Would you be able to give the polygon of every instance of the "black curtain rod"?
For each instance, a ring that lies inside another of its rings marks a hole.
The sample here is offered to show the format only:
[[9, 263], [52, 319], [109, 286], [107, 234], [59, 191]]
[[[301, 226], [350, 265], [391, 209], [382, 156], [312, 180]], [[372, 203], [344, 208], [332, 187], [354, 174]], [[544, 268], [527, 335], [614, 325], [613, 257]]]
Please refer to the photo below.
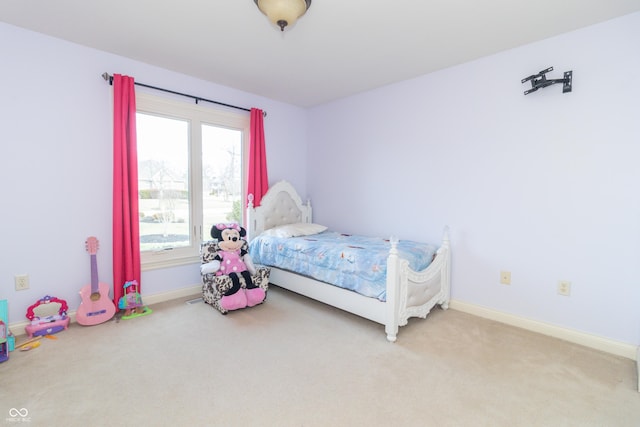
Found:
[[[249, 112], [252, 110], [246, 108], [224, 103], [196, 96], [175, 91], [145, 84], [134, 81], [134, 84], [140, 86], [160, 91], [182, 96], [188, 97], [194, 99], [196, 104], [200, 101], [203, 101], [211, 103], [245, 111]], [[106, 72], [101, 75], [111, 86], [113, 83], [113, 76]], [[266, 117], [267, 113], [263, 110], [263, 116]]]

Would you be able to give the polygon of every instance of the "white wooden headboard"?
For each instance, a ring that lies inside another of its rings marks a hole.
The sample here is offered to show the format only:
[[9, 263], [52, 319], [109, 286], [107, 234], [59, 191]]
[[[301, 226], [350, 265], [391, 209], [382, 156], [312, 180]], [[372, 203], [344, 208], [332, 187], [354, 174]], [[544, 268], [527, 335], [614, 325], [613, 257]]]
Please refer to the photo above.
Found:
[[281, 225], [297, 223], [312, 223], [312, 210], [309, 200], [304, 204], [293, 186], [289, 182], [282, 180], [271, 186], [261, 201], [261, 205], [257, 207], [253, 207], [253, 195], [249, 195], [249, 204], [246, 217], [247, 221], [247, 240], [249, 241], [263, 231]]

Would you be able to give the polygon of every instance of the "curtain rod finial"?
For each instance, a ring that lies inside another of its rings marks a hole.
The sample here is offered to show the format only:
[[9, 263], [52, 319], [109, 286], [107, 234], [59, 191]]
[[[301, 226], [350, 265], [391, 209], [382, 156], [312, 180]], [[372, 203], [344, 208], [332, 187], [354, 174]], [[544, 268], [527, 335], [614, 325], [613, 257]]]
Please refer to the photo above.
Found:
[[105, 72], [101, 75], [102, 77], [102, 78], [110, 84], [112, 84], [113, 78], [114, 77], [110, 76], [107, 72]]

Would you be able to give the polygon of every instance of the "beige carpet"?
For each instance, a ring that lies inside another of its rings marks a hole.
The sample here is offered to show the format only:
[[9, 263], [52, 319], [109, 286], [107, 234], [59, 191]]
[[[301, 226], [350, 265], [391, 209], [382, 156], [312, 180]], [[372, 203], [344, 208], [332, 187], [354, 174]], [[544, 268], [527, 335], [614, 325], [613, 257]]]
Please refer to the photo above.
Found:
[[[57, 333], [58, 340], [41, 339], [42, 345], [28, 352], [13, 352], [9, 361], [0, 365], [0, 425], [41, 426], [506, 426], [640, 426], [640, 394], [636, 390], [635, 362], [452, 310], [435, 309], [426, 320], [416, 319], [400, 330], [396, 344], [387, 343], [383, 327], [272, 286], [264, 305], [223, 316], [205, 303], [187, 304], [186, 299], [152, 306], [154, 313], [145, 317], [87, 327], [72, 324], [69, 330]], [[23, 420], [15, 410], [29, 411]]]

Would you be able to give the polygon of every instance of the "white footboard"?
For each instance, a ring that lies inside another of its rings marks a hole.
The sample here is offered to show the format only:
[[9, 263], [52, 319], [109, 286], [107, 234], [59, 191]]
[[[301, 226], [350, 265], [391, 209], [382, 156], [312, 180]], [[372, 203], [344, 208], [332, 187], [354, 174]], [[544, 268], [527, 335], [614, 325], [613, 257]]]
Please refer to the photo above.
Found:
[[385, 330], [388, 340], [394, 342], [397, 336], [399, 326], [406, 325], [410, 317], [418, 317], [425, 318], [435, 305], [440, 304], [443, 309], [447, 309], [450, 297], [450, 245], [448, 233], [448, 229], [445, 229], [442, 244], [431, 264], [423, 271], [417, 272], [411, 269], [407, 260], [399, 258], [397, 248], [397, 240], [392, 239], [392, 245], [387, 262], [387, 289]]

